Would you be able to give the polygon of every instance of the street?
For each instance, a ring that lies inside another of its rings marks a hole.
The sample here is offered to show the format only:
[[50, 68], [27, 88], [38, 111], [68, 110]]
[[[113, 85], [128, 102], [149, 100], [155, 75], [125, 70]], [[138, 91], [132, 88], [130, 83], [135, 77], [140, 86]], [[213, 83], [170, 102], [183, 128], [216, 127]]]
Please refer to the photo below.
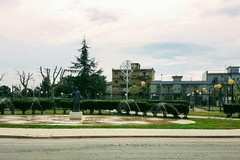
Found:
[[240, 156], [240, 138], [105, 138], [83, 139], [9, 139], [11, 138], [5, 139], [0, 139], [0, 160], [13, 160], [49, 159], [64, 160], [68, 159], [95, 160], [130, 159], [143, 160], [176, 159], [180, 159], [184, 160], [189, 159], [200, 160], [238, 160]]

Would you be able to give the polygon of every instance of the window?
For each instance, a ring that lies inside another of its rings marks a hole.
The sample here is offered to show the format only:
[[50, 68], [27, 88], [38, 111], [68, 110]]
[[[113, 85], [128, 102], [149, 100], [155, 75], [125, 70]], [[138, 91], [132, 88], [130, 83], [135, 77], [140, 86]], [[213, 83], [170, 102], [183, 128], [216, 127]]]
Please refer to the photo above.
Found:
[[218, 83], [218, 77], [214, 77], [213, 81], [214, 85], [216, 83]]

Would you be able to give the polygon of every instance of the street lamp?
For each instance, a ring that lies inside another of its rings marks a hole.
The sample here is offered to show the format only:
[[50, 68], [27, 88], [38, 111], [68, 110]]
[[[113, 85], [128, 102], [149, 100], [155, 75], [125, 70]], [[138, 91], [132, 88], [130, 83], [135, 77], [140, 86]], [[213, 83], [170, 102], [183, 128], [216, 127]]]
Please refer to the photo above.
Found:
[[216, 84], [215, 86], [214, 84], [214, 89], [219, 90], [219, 99], [220, 109], [220, 113], [222, 110], [221, 106], [222, 106], [221, 92], [222, 85], [220, 84]]
[[141, 81], [140, 83], [141, 87], [143, 87], [143, 96], [145, 100], [145, 88], [144, 87], [146, 87], [145, 84], [146, 86], [146, 82], [145, 81]]
[[126, 94], [126, 100], [128, 100], [128, 88], [129, 82], [131, 78], [131, 73], [133, 72], [134, 68], [132, 65], [132, 62], [129, 60], [125, 60], [127, 61], [124, 61], [120, 67], [122, 72], [123, 78], [126, 82], [126, 91], [125, 96]]
[[197, 99], [198, 95], [202, 96], [201, 95], [202, 93], [197, 89], [196, 89], [191, 93], [187, 95], [192, 96], [192, 103], [193, 101], [192, 105], [192, 109], [194, 112], [194, 105], [197, 105], [198, 100]]
[[146, 81], [141, 81], [141, 83], [140, 83], [142, 87], [144, 87], [146, 83], [144, 82]]
[[229, 85], [231, 85], [231, 102], [234, 103], [234, 95], [233, 86], [235, 82], [233, 79], [229, 79], [228, 82]]
[[[208, 93], [208, 91], [205, 87], [203, 88], [202, 89], [202, 94], [204, 95]], [[208, 103], [206, 101], [203, 102]], [[204, 105], [206, 105], [205, 103]], [[202, 97], [203, 97], [203, 96], [202, 95]], [[202, 102], [202, 104], [203, 104], [203, 103]]]
[[207, 93], [208, 91], [206, 88], [202, 88], [202, 92]]
[[200, 96], [200, 103], [201, 105], [202, 97], [202, 92], [198, 90], [196, 90], [194, 94], [195, 98], [195, 103], [197, 106], [198, 102], [199, 102], [197, 97], [198, 97], [199, 94]]

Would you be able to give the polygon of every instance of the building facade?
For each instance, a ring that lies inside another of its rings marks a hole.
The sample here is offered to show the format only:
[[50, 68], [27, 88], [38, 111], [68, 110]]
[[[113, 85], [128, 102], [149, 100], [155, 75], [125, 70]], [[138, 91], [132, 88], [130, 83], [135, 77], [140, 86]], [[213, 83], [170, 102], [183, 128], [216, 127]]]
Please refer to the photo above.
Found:
[[[229, 66], [223, 71], [206, 71], [202, 76], [202, 81], [182, 81], [183, 76], [172, 76], [173, 81], [162, 81], [156, 80], [151, 83], [150, 99], [167, 100], [187, 100], [191, 103], [198, 105], [207, 104], [222, 105], [222, 103], [227, 103], [233, 99], [232, 95], [233, 91], [233, 87], [227, 83], [229, 79], [234, 80], [237, 88], [240, 80], [240, 75], [239, 70], [240, 66]], [[216, 88], [216, 84], [220, 84], [221, 88]]]
[[[146, 68], [141, 68], [141, 65], [138, 63], [131, 63], [132, 72], [133, 73], [129, 74], [128, 80], [129, 78], [128, 85], [128, 97], [131, 98], [144, 97], [149, 98], [150, 92], [150, 86], [151, 82], [155, 80], [155, 72], [153, 68], [148, 69]], [[112, 99], [125, 99], [126, 97], [127, 87], [126, 82], [126, 78], [124, 78], [124, 74], [123, 70], [119, 69], [112, 69]]]

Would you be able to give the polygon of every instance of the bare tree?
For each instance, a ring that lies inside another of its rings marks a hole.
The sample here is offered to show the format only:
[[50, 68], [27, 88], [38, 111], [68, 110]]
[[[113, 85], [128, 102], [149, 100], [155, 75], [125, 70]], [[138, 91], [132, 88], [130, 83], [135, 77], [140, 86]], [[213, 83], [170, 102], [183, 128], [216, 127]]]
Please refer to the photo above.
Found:
[[0, 83], [5, 75], [5, 72], [4, 74], [1, 74], [0, 79]]
[[60, 74], [62, 70], [62, 68], [61, 66], [58, 70], [58, 68], [56, 65], [52, 74], [52, 82], [51, 80], [51, 76], [50, 78], [51, 74], [51, 70], [48, 68], [44, 68], [45, 71], [44, 72], [41, 65], [40, 67], [40, 72], [42, 76], [43, 79], [48, 79], [50, 83], [50, 91], [52, 101], [54, 98], [54, 86], [58, 77]]
[[27, 86], [28, 87], [29, 80], [32, 79], [33, 73], [29, 73], [27, 74], [23, 71], [21, 74], [18, 70], [17, 73], [19, 76], [20, 82], [23, 87], [23, 96], [26, 97], [27, 97], [27, 88], [28, 90]]

